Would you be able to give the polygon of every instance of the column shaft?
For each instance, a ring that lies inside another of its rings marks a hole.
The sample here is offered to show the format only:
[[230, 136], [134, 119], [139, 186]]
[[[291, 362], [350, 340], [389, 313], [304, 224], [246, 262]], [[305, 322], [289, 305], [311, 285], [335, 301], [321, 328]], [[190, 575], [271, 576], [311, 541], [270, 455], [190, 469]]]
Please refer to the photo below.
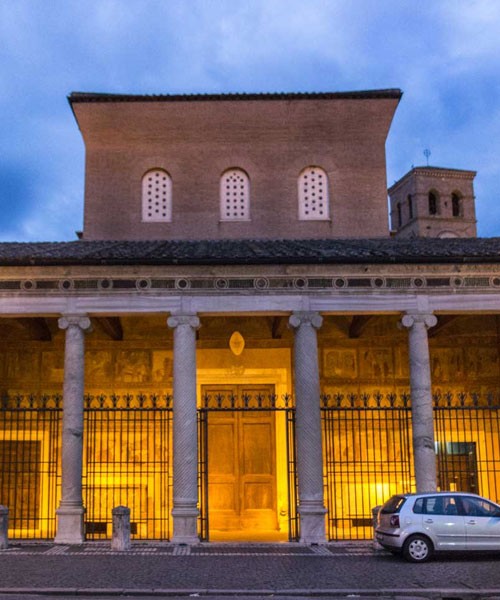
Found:
[[172, 514], [174, 527], [172, 542], [193, 544], [199, 541], [197, 532], [198, 504], [198, 448], [196, 386], [196, 330], [199, 326], [199, 320], [195, 315], [173, 316], [168, 319], [168, 326], [174, 329], [173, 390], [174, 397], [173, 412], [173, 506]]
[[295, 313], [290, 317], [289, 324], [295, 330], [294, 343], [294, 370], [296, 413], [296, 436], [300, 526], [300, 541], [307, 543], [324, 543], [326, 539], [323, 487], [322, 440], [321, 427], [319, 370], [316, 329], [322, 325], [322, 317], [317, 313]]
[[62, 462], [61, 499], [57, 514], [57, 533], [55, 539], [55, 543], [74, 544], [81, 543], [84, 539], [84, 528], [83, 517], [85, 510], [83, 506], [82, 487], [83, 424], [84, 368], [84, 331], [90, 328], [90, 321], [87, 317], [78, 315], [59, 318], [59, 327], [66, 330], [64, 366], [62, 442]]
[[436, 461], [433, 410], [430, 362], [427, 329], [435, 325], [437, 320], [433, 314], [407, 314], [401, 320], [402, 325], [408, 329], [412, 420], [414, 461], [417, 492], [431, 492], [437, 489]]

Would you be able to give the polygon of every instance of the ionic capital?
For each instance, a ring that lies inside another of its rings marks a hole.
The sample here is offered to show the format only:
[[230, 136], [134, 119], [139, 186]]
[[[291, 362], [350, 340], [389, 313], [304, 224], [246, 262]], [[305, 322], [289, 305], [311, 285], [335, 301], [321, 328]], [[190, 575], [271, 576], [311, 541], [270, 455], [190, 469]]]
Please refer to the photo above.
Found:
[[200, 327], [200, 319], [195, 315], [175, 315], [168, 317], [167, 322], [168, 327], [174, 329], [181, 325], [187, 325], [196, 330]]
[[425, 325], [426, 329], [429, 329], [437, 324], [437, 318], [434, 314], [430, 313], [407, 313], [401, 318], [400, 325], [405, 328], [410, 329], [417, 323], [421, 323]]
[[91, 322], [90, 318], [85, 315], [79, 314], [70, 314], [62, 316], [58, 321], [59, 328], [65, 330], [72, 326], [77, 326], [83, 331], [90, 330], [91, 326]]
[[291, 315], [289, 319], [289, 326], [294, 329], [297, 329], [303, 325], [308, 325], [318, 329], [322, 326], [323, 320], [322, 316], [317, 312], [311, 312], [296, 312]]

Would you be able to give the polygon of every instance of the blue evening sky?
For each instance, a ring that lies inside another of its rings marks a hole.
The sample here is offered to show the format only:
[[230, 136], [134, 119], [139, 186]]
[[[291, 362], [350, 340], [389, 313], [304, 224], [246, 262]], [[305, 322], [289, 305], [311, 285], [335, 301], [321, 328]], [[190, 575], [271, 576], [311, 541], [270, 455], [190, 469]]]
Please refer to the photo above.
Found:
[[388, 185], [414, 166], [425, 164], [424, 149], [431, 149], [431, 165], [478, 170], [475, 185], [480, 236], [500, 236], [500, 202], [496, 202], [500, 181], [500, 0], [0, 0], [0, 241], [58, 241], [75, 239], [75, 230], [82, 229], [84, 147], [66, 97], [72, 91], [151, 94], [186, 93], [345, 91], [397, 87], [404, 91], [387, 143]]

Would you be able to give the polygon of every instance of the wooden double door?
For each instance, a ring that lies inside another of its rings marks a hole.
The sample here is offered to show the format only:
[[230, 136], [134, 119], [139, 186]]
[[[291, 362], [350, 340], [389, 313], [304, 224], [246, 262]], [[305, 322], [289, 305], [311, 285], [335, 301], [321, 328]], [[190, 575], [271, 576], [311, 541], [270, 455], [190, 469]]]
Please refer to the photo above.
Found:
[[250, 539], [259, 537], [259, 531], [265, 540], [265, 532], [277, 531], [276, 432], [275, 412], [271, 410], [246, 408], [242, 406], [242, 398], [246, 395], [254, 400], [260, 394], [263, 399], [274, 393], [274, 385], [245, 386], [224, 385], [220, 386], [205, 386], [202, 392], [214, 398], [219, 394], [228, 399], [231, 395], [237, 398], [234, 409], [226, 410], [216, 409], [207, 411], [208, 473], [208, 500], [210, 539]]

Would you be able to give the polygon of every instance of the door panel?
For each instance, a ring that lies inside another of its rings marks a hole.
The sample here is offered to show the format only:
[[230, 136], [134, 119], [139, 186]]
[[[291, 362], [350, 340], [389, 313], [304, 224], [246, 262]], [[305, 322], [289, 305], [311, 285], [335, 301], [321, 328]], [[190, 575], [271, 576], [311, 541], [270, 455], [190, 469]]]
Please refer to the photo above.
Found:
[[461, 515], [460, 504], [455, 496], [429, 496], [418, 500], [415, 504], [416, 509], [418, 505], [418, 513], [422, 511], [422, 524], [424, 529], [432, 539], [436, 541], [436, 549], [444, 550], [448, 548], [458, 550], [465, 549], [466, 545], [465, 522], [465, 517]]
[[438, 549], [444, 549], [448, 548], [457, 549], [465, 549], [466, 545], [465, 527], [464, 522], [464, 517], [457, 515], [453, 516], [439, 515], [423, 515], [423, 521], [424, 529], [428, 531], [430, 535], [437, 539]]
[[[222, 411], [214, 410], [207, 413], [208, 433], [208, 479], [209, 501], [209, 524], [210, 530], [241, 532], [243, 539], [245, 530], [277, 530], [275, 416], [272, 411], [258, 410], [232, 410]], [[216, 406], [216, 399], [219, 394], [227, 399], [232, 395], [241, 399], [246, 395], [256, 398], [258, 394], [262, 395], [262, 406], [270, 394], [274, 392], [273, 386], [205, 386], [202, 393], [212, 396], [212, 406]]]

